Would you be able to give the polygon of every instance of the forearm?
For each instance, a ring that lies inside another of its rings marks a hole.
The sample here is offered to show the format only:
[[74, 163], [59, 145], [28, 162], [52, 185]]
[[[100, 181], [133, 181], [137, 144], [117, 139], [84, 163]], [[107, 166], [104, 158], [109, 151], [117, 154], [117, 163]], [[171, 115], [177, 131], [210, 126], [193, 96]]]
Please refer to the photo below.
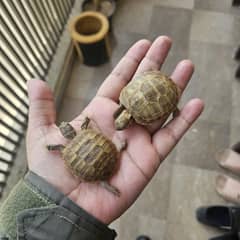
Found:
[[68, 198], [58, 191], [39, 176], [31, 172], [29, 172], [15, 187], [0, 208], [0, 237], [6, 236], [10, 240], [17, 239], [21, 240], [30, 239], [56, 239], [63, 240], [67, 239], [71, 240], [80, 239], [93, 239], [114, 239], [116, 235], [115, 231], [111, 230], [105, 225], [99, 221], [75, 204]]

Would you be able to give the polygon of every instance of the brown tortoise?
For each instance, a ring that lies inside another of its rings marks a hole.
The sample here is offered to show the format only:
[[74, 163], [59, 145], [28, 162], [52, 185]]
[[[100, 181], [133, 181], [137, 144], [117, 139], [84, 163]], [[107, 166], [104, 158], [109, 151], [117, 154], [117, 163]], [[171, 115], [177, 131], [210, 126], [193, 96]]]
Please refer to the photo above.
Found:
[[74, 129], [69, 123], [64, 122], [60, 124], [59, 128], [61, 132], [64, 137], [70, 140], [65, 146], [60, 144], [56, 145], [47, 145], [47, 150], [60, 150], [63, 158], [67, 167], [71, 172], [75, 176], [79, 177], [82, 181], [93, 182], [100, 181], [101, 185], [114, 194], [118, 196], [120, 195], [119, 190], [109, 184], [107, 181], [113, 174], [113, 173], [116, 168], [116, 163], [119, 155], [118, 153], [126, 146], [125, 142], [116, 145], [101, 133], [89, 127], [90, 118], [86, 118], [81, 126], [81, 130], [77, 132]]
[[158, 119], [164, 119], [168, 117], [170, 113], [178, 111], [177, 106], [178, 100], [179, 102], [180, 92], [178, 87], [170, 78], [158, 71], [147, 71], [143, 73], [138, 75], [126, 86], [122, 90], [120, 94], [120, 106], [114, 114], [115, 122], [115, 127], [117, 130], [121, 130], [129, 126], [133, 119], [139, 124], [143, 125], [147, 125]]

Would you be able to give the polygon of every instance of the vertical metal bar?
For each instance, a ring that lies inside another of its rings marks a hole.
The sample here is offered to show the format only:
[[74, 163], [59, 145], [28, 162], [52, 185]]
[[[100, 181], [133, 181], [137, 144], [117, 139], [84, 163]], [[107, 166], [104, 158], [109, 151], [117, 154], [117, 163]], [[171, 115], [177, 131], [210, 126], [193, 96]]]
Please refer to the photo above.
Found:
[[48, 53], [48, 50], [46, 46], [42, 40], [42, 39], [39, 35], [39, 34], [35, 26], [32, 21], [31, 16], [30, 17], [29, 13], [25, 7], [22, 1], [18, 1], [18, 3], [21, 8], [21, 9], [28, 20], [28, 22], [33, 30], [38, 40], [38, 42], [40, 45], [44, 50], [44, 51], [43, 55]]
[[[8, 149], [0, 145], [0, 150], [5, 152], [6, 153], [10, 155], [15, 155], [16, 153], [16, 152]], [[1, 159], [2, 161], [2, 158]]]
[[64, 19], [62, 17], [60, 12], [59, 11], [58, 7], [55, 2], [54, 0], [52, 1], [51, 2], [52, 6], [53, 4], [53, 9], [54, 9], [56, 13], [58, 18], [57, 17], [57, 22], [58, 20], [61, 24], [59, 25], [61, 26], [60, 29], [61, 33], [62, 31], [62, 26], [64, 26]]
[[[21, 64], [31, 77], [33, 77], [34, 76], [30, 69], [29, 68], [25, 61], [23, 63], [23, 59], [22, 57], [25, 57], [29, 64], [30, 63], [32, 62], [30, 58], [21, 45], [11, 33], [12, 36], [11, 37], [14, 41], [15, 45], [16, 43], [15, 47], [19, 48], [21, 51], [21, 56], [17, 52], [11, 44], [10, 46], [9, 41], [8, 41], [3, 33], [1, 37], [4, 39], [5, 44], [8, 45], [8, 46], [12, 53], [14, 53], [15, 56]], [[43, 78], [43, 72], [41, 73], [37, 67], [33, 64], [31, 66], [33, 69], [38, 75], [37, 77]]]
[[6, 109], [1, 105], [0, 106], [0, 110], [1, 110], [7, 115], [11, 118], [17, 123], [21, 126], [25, 128], [27, 126], [26, 123], [21, 121], [12, 114]]
[[[25, 113], [19, 108], [11, 101], [3, 94], [2, 93], [1, 91], [0, 93], [0, 97], [12, 107], [12, 108], [16, 110], [16, 112], [21, 114], [26, 120], [27, 118], [27, 114]], [[16, 94], [15, 96], [17, 96]]]
[[[3, 50], [2, 53], [5, 58], [6, 58], [14, 70], [16, 70], [18, 74], [19, 74], [25, 84], [26, 80], [24, 76], [23, 76], [21, 71], [20, 71], [16, 65], [14, 65], [14, 64], [8, 56]], [[20, 88], [23, 93], [27, 96], [27, 92], [22, 86], [19, 82], [14, 79], [13, 81], [14, 81], [16, 85]]]
[[58, 5], [64, 18], [64, 21], [66, 24], [67, 12], [64, 7], [63, 2], [60, 0], [58, 0]]
[[[17, 31], [17, 32], [21, 37], [26, 44], [27, 46], [28, 44], [28, 42], [21, 30], [17, 24], [16, 26], [16, 23], [11, 15], [5, 7], [3, 4], [5, 11], [6, 11], [8, 15], [11, 20], [11, 22], [14, 27]], [[31, 56], [34, 56], [34, 60], [36, 60], [41, 68], [45, 70], [46, 69], [46, 65], [45, 67], [36, 55], [32, 48], [28, 46], [28, 48], [29, 52], [33, 55]]]
[[[37, 56], [38, 54], [45, 60], [43, 61], [47, 61], [47, 59], [45, 59], [45, 57], [42, 52], [39, 48], [28, 27], [25, 23], [21, 15], [21, 14], [15, 5], [13, 1], [9, 1], [9, 3], [14, 11], [14, 12], [17, 16], [21, 23], [21, 26], [26, 30], [28, 38], [29, 37], [32, 42], [25, 41], [31, 46], [32, 46], [32, 43], [34, 47], [31, 47], [31, 48], [34, 53], [35, 58], [38, 59], [39, 63], [40, 61], [43, 67], [44, 66], [44, 62], [42, 62], [42, 59]], [[11, 15], [10, 11], [9, 13], [8, 11], [9, 15]], [[26, 40], [26, 37], [25, 38]]]
[[[28, 105], [23, 101], [23, 99], [18, 96], [14, 91], [5, 81], [1, 81], [1, 82], [8, 91], [11, 92], [12, 95], [17, 99], [28, 109]], [[8, 98], [0, 92], [1, 96], [5, 96], [3, 97], [7, 99], [6, 101], [11, 102], [9, 103], [13, 106], [14, 105], [15, 107], [12, 108], [14, 108], [21, 113], [22, 113], [23, 117], [27, 118], [27, 114], [18, 109]]]
[[[45, 15], [47, 14], [43, 12], [42, 11], [42, 5], [41, 1], [35, 1], [35, 5], [36, 9], [37, 10], [39, 15], [41, 18], [41, 19], [45, 26], [45, 30], [49, 45], [50, 45], [52, 53], [53, 54], [55, 47], [54, 48], [55, 44], [53, 37], [50, 32], [49, 29], [48, 22], [45, 20], [47, 19]], [[47, 27], [47, 32], [46, 30]]]
[[65, 24], [64, 25], [65, 22], [65, 18], [64, 13], [61, 6], [61, 0], [57, 0], [56, 3], [56, 5], [58, 9], [63, 20], [62, 28]]
[[[14, 91], [5, 81], [1, 81], [1, 82], [4, 86], [9, 91], [14, 95], [12, 96], [15, 96], [19, 101], [20, 102], [28, 109], [28, 106], [26, 102], [24, 102], [24, 100], [17, 95]], [[9, 74], [9, 72], [10, 71], [6, 70], [6, 73], [10, 75], [11, 77], [13, 75]]]
[[[46, 42], [47, 43], [48, 43], [46, 34], [43, 28], [42, 27], [41, 22], [40, 22], [32, 5], [32, 3], [35, 1], [28, 1], [28, 6], [30, 10], [33, 15], [35, 21], [36, 21], [41, 33], [43, 37]], [[43, 42], [44, 47], [46, 52], [45, 51], [46, 55], [47, 53], [48, 59], [44, 57], [44, 59], [47, 66], [49, 61], [49, 60], [52, 54], [52, 52], [48, 45]]]
[[67, 8], [68, 15], [68, 17], [71, 12], [71, 10], [73, 6], [69, 0], [64, 0], [66, 1], [63, 0]]
[[12, 132], [19, 137], [19, 138], [23, 136], [23, 133], [22, 133], [11, 126], [7, 123], [5, 122], [1, 119], [0, 120], [0, 124], [1, 124], [6, 128]]
[[69, 1], [68, 0], [64, 0], [66, 1], [62, 1], [65, 3], [68, 14], [69, 14], [71, 9], [71, 5]]
[[57, 43], [58, 39], [58, 33], [55, 25], [54, 24], [52, 16], [53, 17], [52, 15], [51, 17], [51, 13], [49, 8], [47, 8], [46, 2], [47, 2], [49, 1], [45, 1], [41, 2], [43, 3], [43, 9], [46, 13], [47, 19], [50, 24], [54, 34], [54, 40], [55, 44]]
[[64, 9], [65, 15], [68, 15], [68, 6], [66, 2], [68, 1], [65, 0], [61, 0], [63, 11]]
[[[8, 163], [6, 164], [12, 165], [13, 161], [12, 158], [13, 160], [13, 158], [16, 154], [16, 152], [15, 152], [10, 151], [6, 154], [11, 154], [11, 157], [12, 156], [10, 160], [5, 159], [1, 157], [0, 156], [0, 161], [3, 162]], [[10, 153], [15, 153], [13, 154]], [[1, 145], [0, 147], [1, 149]]]
[[[27, 113], [23, 112], [20, 108], [16, 107], [16, 105], [11, 101], [10, 100], [6, 95], [1, 92], [0, 91], [0, 95], [2, 99], [6, 101], [14, 110], [15, 108], [15, 111], [19, 112], [26, 120], [27, 118]], [[13, 89], [4, 81], [1, 81], [1, 83], [12, 95], [16, 99], [22, 104], [23, 104], [27, 111], [28, 107], [27, 105], [23, 100], [23, 99], [19, 97], [19, 95], [15, 93]]]
[[55, 14], [53, 8], [52, 1], [45, 1], [45, 4], [46, 2], [48, 8], [50, 12], [54, 23], [56, 27], [56, 31], [58, 32], [58, 37], [59, 37], [61, 33], [61, 29], [59, 21], [57, 21], [57, 20], [54, 16]]
[[[0, 78], [0, 85], [3, 91], [0, 90], [0, 99], [4, 102], [0, 106], [1, 115], [5, 116], [14, 124], [19, 124], [16, 128], [2, 117], [0, 120], [0, 127], [7, 129], [6, 133], [0, 132], [0, 137], [13, 144], [13, 149], [9, 149], [4, 146], [0, 145], [0, 150], [3, 156], [0, 157], [0, 162], [6, 163], [0, 171], [3, 178], [0, 182], [0, 195], [5, 181], [5, 177], [9, 172], [8, 166], [13, 163], [13, 159], [16, 155], [16, 148], [19, 144], [26, 127], [28, 116], [27, 114], [28, 106], [26, 98], [27, 92], [24, 85], [27, 78], [37, 75], [42, 78], [46, 75], [48, 69], [60, 37], [65, 25], [73, 4], [74, 0], [19, 0], [1, 1], [2, 6], [0, 20], [2, 20], [0, 27], [0, 39], [3, 43], [0, 49], [2, 52], [0, 66], [4, 78]], [[14, 134], [11, 138], [10, 133]]]
[[6, 135], [4, 135], [1, 131], [0, 133], [0, 137], [1, 137], [14, 144], [15, 145], [19, 145], [19, 142], [13, 139], [12, 139]]
[[[8, 163], [3, 163], [6, 164], [6, 168], [8, 169], [2, 169], [1, 167], [0, 172], [1, 173], [5, 175], [9, 175], [10, 171], [10, 167]], [[1, 187], [3, 184], [6, 184], [6, 182], [2, 183], [4, 182], [0, 182]]]

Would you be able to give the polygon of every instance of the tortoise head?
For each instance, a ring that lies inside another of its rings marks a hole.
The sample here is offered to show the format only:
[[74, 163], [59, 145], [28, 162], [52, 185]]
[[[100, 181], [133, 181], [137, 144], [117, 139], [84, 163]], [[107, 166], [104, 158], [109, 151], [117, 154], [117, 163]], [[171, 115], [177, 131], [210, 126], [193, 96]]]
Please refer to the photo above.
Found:
[[130, 125], [132, 121], [132, 117], [130, 113], [122, 106], [121, 105], [114, 114], [115, 122], [114, 121], [115, 127], [115, 129], [120, 130], [122, 130], [126, 128]]

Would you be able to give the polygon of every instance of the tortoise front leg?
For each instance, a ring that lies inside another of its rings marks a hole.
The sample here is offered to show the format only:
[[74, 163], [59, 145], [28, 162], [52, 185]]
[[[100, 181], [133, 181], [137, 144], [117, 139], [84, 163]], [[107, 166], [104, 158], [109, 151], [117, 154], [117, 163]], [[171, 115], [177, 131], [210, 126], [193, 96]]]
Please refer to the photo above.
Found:
[[76, 136], [76, 132], [74, 128], [72, 127], [70, 123], [66, 122], [62, 122], [59, 127], [59, 128], [61, 132], [64, 137], [70, 140], [74, 138]]
[[86, 117], [83, 122], [81, 126], [81, 128], [82, 130], [87, 129], [90, 122], [90, 118]]
[[46, 146], [47, 150], [52, 151], [56, 151], [57, 150], [61, 151], [66, 147], [64, 145], [58, 144], [56, 145], [48, 145]]

